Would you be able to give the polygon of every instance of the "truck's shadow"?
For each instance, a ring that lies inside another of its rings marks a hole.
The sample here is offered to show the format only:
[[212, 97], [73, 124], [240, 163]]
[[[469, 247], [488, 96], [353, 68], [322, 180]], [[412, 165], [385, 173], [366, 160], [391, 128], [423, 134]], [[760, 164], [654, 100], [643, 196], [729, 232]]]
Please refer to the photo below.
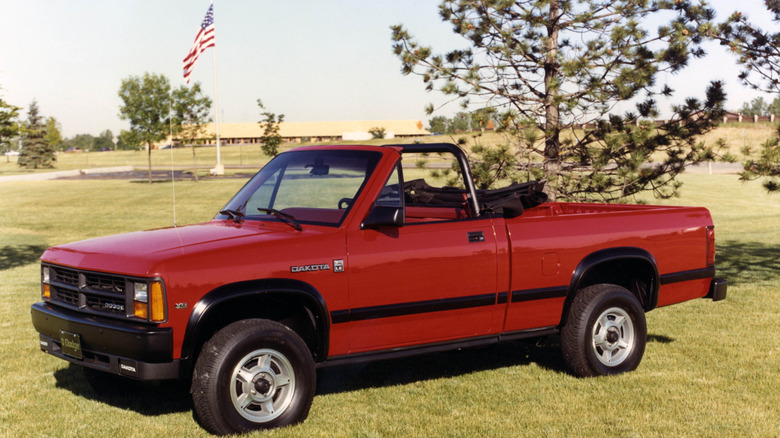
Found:
[[558, 336], [549, 336], [545, 338], [501, 343], [488, 346], [421, 355], [400, 359], [383, 360], [352, 365], [330, 367], [319, 370], [317, 394], [321, 395], [353, 391], [364, 389], [400, 385], [429, 380], [470, 374], [475, 372], [533, 364], [557, 373], [566, 373], [566, 366], [561, 355]]
[[192, 410], [192, 402], [187, 389], [181, 384], [172, 381], [148, 383], [142, 383], [116, 378], [118, 384], [106, 388], [98, 392], [89, 384], [80, 366], [70, 364], [67, 368], [58, 370], [54, 373], [56, 387], [64, 389], [84, 398], [99, 401], [123, 409], [127, 409], [148, 416], [156, 416]]
[[[318, 371], [316, 395], [325, 395], [414, 383], [423, 381], [460, 376], [482, 371], [534, 364], [553, 373], [568, 373], [560, 348], [559, 336], [549, 336], [541, 339], [508, 342], [482, 347], [428, 354], [399, 359], [384, 360], [352, 365], [346, 365], [323, 368]], [[123, 409], [128, 409], [150, 417], [172, 413], [192, 411], [193, 407], [186, 385], [170, 382], [145, 384], [128, 381], [106, 391], [97, 392], [89, 384], [79, 366], [71, 365], [55, 372], [56, 386], [88, 399], [95, 400]], [[671, 343], [673, 339], [663, 336], [650, 334], [647, 342]]]

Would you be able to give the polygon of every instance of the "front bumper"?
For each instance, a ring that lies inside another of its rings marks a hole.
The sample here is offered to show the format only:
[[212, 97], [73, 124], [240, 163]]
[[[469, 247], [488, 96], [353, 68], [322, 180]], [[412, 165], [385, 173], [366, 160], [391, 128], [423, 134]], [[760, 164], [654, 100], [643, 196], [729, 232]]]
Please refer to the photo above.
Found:
[[[41, 350], [69, 362], [86, 367], [139, 380], [155, 380], [174, 379], [179, 377], [179, 360], [172, 359], [172, 329], [97, 317], [62, 308], [43, 302], [32, 304], [31, 312], [33, 325], [39, 333]], [[63, 333], [69, 334], [67, 342], [71, 343], [74, 335], [79, 339], [78, 351], [81, 357], [66, 354], [62, 347]]]
[[727, 294], [727, 280], [724, 278], [713, 278], [711, 282], [710, 288], [708, 294], [704, 298], [712, 299], [714, 301], [719, 301], [725, 299]]

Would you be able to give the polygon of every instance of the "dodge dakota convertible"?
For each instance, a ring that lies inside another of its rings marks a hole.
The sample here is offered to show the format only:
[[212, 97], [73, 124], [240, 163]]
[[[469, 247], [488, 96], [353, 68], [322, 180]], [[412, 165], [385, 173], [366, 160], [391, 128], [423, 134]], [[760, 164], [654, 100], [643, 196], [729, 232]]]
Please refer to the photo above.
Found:
[[[725, 299], [727, 280], [715, 277], [715, 239], [712, 219], [706, 208], [548, 202], [541, 183], [529, 182], [495, 190], [476, 190], [464, 152], [451, 143], [380, 146], [310, 146], [285, 151], [266, 164], [209, 222], [104, 237], [52, 247], [41, 256], [41, 301], [31, 306], [32, 319], [42, 351], [84, 368], [88, 380], [99, 389], [105, 377], [143, 381], [181, 379], [190, 384], [195, 413], [204, 427], [214, 434], [230, 434], [284, 426], [306, 419], [314, 396], [317, 368], [559, 334], [563, 358], [574, 375], [585, 377], [618, 374], [636, 369], [643, 357], [647, 334], [645, 312], [695, 298]], [[461, 183], [449, 187], [413, 165], [421, 155], [455, 164]]]

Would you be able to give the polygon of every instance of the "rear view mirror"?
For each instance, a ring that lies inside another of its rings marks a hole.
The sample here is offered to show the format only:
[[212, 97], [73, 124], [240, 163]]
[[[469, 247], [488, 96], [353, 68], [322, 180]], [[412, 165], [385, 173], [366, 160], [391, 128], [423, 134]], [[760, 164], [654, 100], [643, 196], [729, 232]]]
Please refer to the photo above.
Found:
[[374, 206], [366, 217], [361, 225], [361, 229], [384, 227], [402, 227], [404, 224], [404, 211], [402, 207], [379, 206]]
[[306, 164], [304, 168], [311, 168], [310, 176], [325, 176], [329, 174], [329, 166], [324, 164], [323, 158], [317, 158], [313, 164]]

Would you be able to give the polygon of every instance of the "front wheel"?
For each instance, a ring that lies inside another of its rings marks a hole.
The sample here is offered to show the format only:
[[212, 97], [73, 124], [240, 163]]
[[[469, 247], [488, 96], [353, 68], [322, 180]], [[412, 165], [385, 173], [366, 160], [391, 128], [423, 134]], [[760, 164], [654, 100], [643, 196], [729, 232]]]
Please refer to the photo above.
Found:
[[313, 360], [307, 346], [297, 334], [284, 325], [272, 321], [259, 319], [248, 319], [231, 324], [218, 332], [205, 344], [197, 361], [193, 375], [192, 394], [195, 410], [204, 427], [212, 433], [223, 435], [280, 427], [300, 422], [308, 415], [316, 385], [316, 377]]
[[561, 345], [564, 358], [574, 374], [583, 377], [617, 374], [636, 369], [643, 356], [646, 340], [646, 322], [643, 308], [637, 299], [631, 292], [620, 286], [609, 284], [601, 284], [588, 287], [578, 292], [573, 301], [561, 332]]

